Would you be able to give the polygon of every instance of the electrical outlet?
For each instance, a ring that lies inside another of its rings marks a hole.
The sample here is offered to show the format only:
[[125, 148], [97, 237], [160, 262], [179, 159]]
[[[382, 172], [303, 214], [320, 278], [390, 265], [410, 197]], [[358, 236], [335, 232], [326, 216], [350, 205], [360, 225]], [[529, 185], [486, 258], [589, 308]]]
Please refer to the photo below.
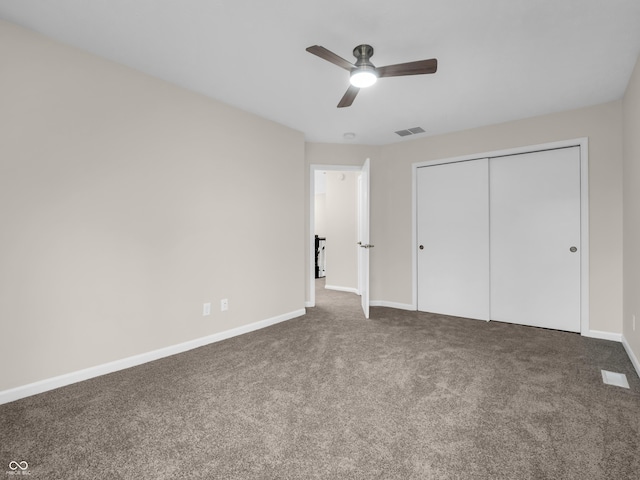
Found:
[[203, 311], [202, 315], [205, 316], [209, 316], [211, 313], [211, 303], [204, 303], [203, 306]]
[[228, 300], [229, 299], [222, 299], [221, 302], [221, 311], [226, 311], [229, 309]]

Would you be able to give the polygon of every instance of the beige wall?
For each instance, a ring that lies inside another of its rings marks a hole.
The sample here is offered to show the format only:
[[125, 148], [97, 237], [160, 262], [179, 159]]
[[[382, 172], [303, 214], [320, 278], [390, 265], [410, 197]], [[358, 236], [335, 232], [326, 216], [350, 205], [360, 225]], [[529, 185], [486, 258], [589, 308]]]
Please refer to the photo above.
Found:
[[622, 118], [621, 101], [616, 101], [602, 105], [443, 135], [402, 142], [385, 147], [375, 165], [375, 173], [372, 177], [372, 241], [376, 246], [371, 255], [371, 299], [406, 304], [412, 304], [411, 207], [412, 203], [411, 168], [412, 163], [446, 158], [589, 136], [590, 274], [590, 329], [614, 333], [622, 333]]
[[315, 194], [314, 213], [314, 222], [315, 226], [314, 230], [315, 234], [321, 237], [326, 237], [326, 221], [327, 217], [326, 212], [326, 193], [321, 194]]
[[[623, 101], [624, 127], [624, 229], [624, 312], [623, 335], [637, 362], [640, 358], [640, 57], [637, 62]], [[636, 329], [633, 329], [632, 315], [636, 315]], [[636, 368], [640, 367], [637, 363]]]
[[[131, 356], [303, 309], [304, 305], [304, 138], [300, 133], [106, 61], [56, 43], [5, 22], [0, 22], [0, 93], [0, 206], [3, 225], [0, 241], [0, 391]], [[213, 302], [212, 316], [202, 317], [202, 302]], [[220, 299], [229, 298], [229, 312], [219, 312]]]
[[357, 172], [349, 171], [342, 172], [330, 171], [326, 173], [326, 263], [327, 267], [326, 278], [326, 287], [350, 290], [358, 290], [358, 263], [356, 242], [358, 241], [357, 218], [358, 214], [357, 209]]

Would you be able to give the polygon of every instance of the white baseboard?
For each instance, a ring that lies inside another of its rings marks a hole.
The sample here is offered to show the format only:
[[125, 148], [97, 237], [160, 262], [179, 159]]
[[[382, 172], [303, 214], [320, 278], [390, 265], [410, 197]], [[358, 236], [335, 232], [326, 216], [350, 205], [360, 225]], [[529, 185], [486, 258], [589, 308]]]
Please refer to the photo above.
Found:
[[593, 338], [613, 341], [622, 342], [622, 334], [613, 333], [595, 330], [590, 330], [586, 333], [582, 334], [583, 336]]
[[139, 365], [227, 339], [257, 330], [301, 316], [306, 313], [305, 309], [300, 309], [288, 313], [200, 338], [111, 362], [32, 383], [0, 392], [0, 405], [34, 395], [82, 381]]
[[325, 285], [325, 289], [344, 292], [350, 293], [359, 294], [358, 290], [357, 288], [345, 287], [330, 285]]
[[626, 352], [630, 359], [635, 369], [638, 376], [640, 377], [640, 362], [631, 348], [623, 334], [622, 337], [622, 343], [624, 347]]
[[415, 311], [418, 309], [415, 305], [399, 303], [380, 300], [370, 300], [370, 306], [379, 307], [385, 307], [398, 309], [403, 310]]

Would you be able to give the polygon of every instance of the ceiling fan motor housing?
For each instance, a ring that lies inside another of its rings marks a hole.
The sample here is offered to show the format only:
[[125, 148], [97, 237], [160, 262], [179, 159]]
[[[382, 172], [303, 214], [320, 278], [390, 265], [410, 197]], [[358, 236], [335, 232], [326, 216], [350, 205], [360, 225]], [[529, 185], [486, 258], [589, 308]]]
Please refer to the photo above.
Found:
[[370, 61], [370, 57], [373, 56], [374, 50], [371, 46], [366, 44], [362, 44], [354, 48], [353, 53], [357, 60], [355, 64], [356, 67], [360, 67], [367, 66], [375, 68], [373, 64]]
[[369, 45], [363, 44], [358, 46], [354, 49], [353, 53], [357, 60], [350, 74], [350, 82], [352, 86], [359, 88], [366, 88], [376, 83], [378, 75], [377, 71], [374, 65], [370, 62], [370, 58], [373, 54], [373, 48]]

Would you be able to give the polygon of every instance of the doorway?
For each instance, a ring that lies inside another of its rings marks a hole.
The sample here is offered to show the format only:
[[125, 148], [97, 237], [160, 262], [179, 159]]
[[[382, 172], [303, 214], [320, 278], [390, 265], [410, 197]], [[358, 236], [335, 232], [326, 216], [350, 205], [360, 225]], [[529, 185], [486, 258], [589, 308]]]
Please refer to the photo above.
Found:
[[[309, 301], [306, 306], [315, 306], [315, 289], [317, 272], [325, 271], [324, 281], [327, 289], [357, 294], [363, 297], [363, 310], [368, 317], [368, 261], [368, 211], [368, 178], [369, 160], [362, 166], [310, 165], [310, 200]], [[366, 276], [363, 267], [367, 263]], [[361, 244], [367, 248], [360, 248]]]

